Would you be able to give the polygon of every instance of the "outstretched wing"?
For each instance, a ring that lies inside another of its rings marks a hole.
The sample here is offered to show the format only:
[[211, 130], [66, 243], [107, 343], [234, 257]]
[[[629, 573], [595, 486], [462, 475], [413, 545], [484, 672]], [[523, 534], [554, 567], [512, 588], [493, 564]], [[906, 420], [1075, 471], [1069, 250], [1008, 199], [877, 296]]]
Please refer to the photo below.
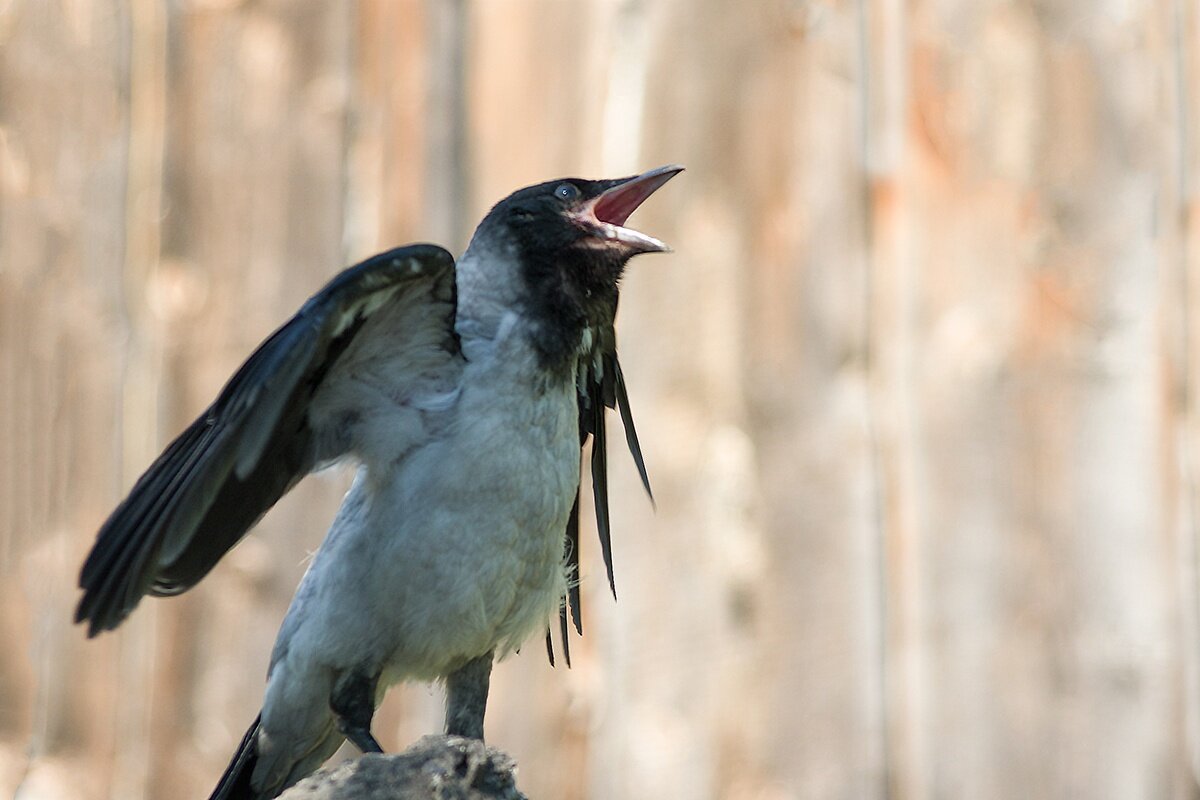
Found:
[[[607, 482], [607, 466], [606, 409], [618, 409], [622, 421], [627, 445], [633, 457], [643, 485], [653, 503], [653, 496], [630, 408], [626, 387], [616, 351], [615, 332], [610, 328], [598, 337], [592, 356], [581, 368], [578, 389], [579, 425], [581, 450], [592, 437], [591, 458], [592, 491], [599, 539], [609, 584], [615, 600], [616, 594], [612, 555]], [[560, 609], [560, 633], [565, 663], [570, 666], [568, 638], [568, 614], [577, 632], [582, 634], [581, 600], [579, 588], [579, 512], [580, 498], [578, 492], [567, 523], [565, 557], [570, 578], [567, 595]], [[547, 629], [547, 652], [552, 665], [554, 661], [551, 635]]]
[[[410, 339], [436, 351], [434, 357], [450, 362], [459, 359], [454, 331], [454, 257], [435, 245], [414, 245], [388, 251], [341, 272], [255, 350], [222, 390], [213, 404], [166, 448], [103, 525], [82, 570], [79, 584], [84, 591], [74, 619], [88, 624], [88, 636], [116, 627], [145, 595], [177, 595], [197, 583], [284, 493], [317, 465], [346, 454], [353, 442], [343, 429], [353, 413], [316, 413], [314, 408], [339, 404], [320, 401], [338, 391], [325, 385], [327, 375], [347, 352], [392, 345], [362, 341], [372, 337], [393, 336], [399, 349]], [[387, 317], [387, 324], [366, 324]], [[427, 369], [430, 356], [426, 353], [422, 366]]]

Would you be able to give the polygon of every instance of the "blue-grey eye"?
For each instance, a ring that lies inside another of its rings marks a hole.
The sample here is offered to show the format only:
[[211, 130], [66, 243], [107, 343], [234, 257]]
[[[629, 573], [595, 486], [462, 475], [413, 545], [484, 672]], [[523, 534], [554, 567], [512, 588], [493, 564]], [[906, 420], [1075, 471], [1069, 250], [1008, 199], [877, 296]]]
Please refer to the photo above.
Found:
[[580, 195], [579, 189], [571, 183], [563, 183], [556, 188], [554, 193], [557, 198], [566, 201], [574, 201], [578, 199]]

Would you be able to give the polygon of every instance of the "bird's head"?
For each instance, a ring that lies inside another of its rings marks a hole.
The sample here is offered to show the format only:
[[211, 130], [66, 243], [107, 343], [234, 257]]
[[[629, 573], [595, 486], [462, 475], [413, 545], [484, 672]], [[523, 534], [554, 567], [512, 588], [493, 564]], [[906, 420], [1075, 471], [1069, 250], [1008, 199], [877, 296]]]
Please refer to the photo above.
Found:
[[499, 202], [489, 213], [477, 232], [504, 246], [517, 257], [525, 290], [525, 303], [531, 317], [543, 324], [547, 336], [561, 336], [571, 340], [585, 328], [610, 327], [615, 313], [619, 280], [629, 259], [638, 254], [671, 250], [660, 240], [625, 226], [628, 217], [654, 192], [684, 168], [670, 164], [632, 177], [605, 180], [559, 179], [521, 189]]
[[523, 251], [523, 255], [545, 256], [551, 254], [562, 261], [614, 272], [616, 277], [630, 257], [641, 253], [669, 251], [669, 247], [657, 239], [624, 226], [627, 219], [649, 196], [684, 168], [670, 164], [636, 176], [609, 180], [559, 179], [519, 190], [496, 205], [488, 216], [506, 227], [512, 239]]

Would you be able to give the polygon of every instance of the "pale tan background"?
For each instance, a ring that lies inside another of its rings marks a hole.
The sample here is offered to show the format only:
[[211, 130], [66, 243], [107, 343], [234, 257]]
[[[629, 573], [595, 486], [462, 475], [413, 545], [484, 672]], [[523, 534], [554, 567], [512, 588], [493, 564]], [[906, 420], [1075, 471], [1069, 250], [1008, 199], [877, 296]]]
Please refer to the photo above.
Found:
[[[390, 245], [426, 238], [459, 250], [485, 208], [515, 187], [567, 174], [615, 176], [674, 161], [689, 166], [633, 219], [678, 252], [634, 262], [622, 296], [621, 349], [659, 503], [652, 513], [616, 436], [612, 448], [618, 604], [607, 597], [594, 536], [585, 531], [585, 639], [574, 641], [575, 669], [549, 670], [540, 640], [497, 669], [487, 734], [520, 760], [522, 785], [532, 798], [1194, 798], [1200, 796], [1200, 464], [1200, 11], [1195, 0], [588, 0], [408, 0], [343, 3], [308, 0], [3, 0], [0, 12], [0, 793], [25, 799], [205, 797], [259, 704], [269, 648], [289, 597], [347, 482], [339, 471], [308, 479], [197, 590], [181, 599], [145, 602], [119, 633], [88, 642], [70, 622], [77, 570], [99, 523], [161, 447], [203, 407], [249, 350], [340, 266]], [[385, 747], [399, 748], [440, 725], [440, 695], [421, 686], [393, 692], [377, 722]]]

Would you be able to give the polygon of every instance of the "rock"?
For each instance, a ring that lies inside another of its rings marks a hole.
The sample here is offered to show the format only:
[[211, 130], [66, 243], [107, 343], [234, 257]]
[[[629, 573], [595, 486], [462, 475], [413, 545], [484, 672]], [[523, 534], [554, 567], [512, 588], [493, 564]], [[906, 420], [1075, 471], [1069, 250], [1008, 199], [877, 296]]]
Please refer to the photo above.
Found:
[[477, 740], [454, 736], [432, 735], [423, 738], [401, 754], [371, 754], [315, 773], [282, 794], [279, 800], [527, 800], [515, 784], [516, 764], [508, 755]]

